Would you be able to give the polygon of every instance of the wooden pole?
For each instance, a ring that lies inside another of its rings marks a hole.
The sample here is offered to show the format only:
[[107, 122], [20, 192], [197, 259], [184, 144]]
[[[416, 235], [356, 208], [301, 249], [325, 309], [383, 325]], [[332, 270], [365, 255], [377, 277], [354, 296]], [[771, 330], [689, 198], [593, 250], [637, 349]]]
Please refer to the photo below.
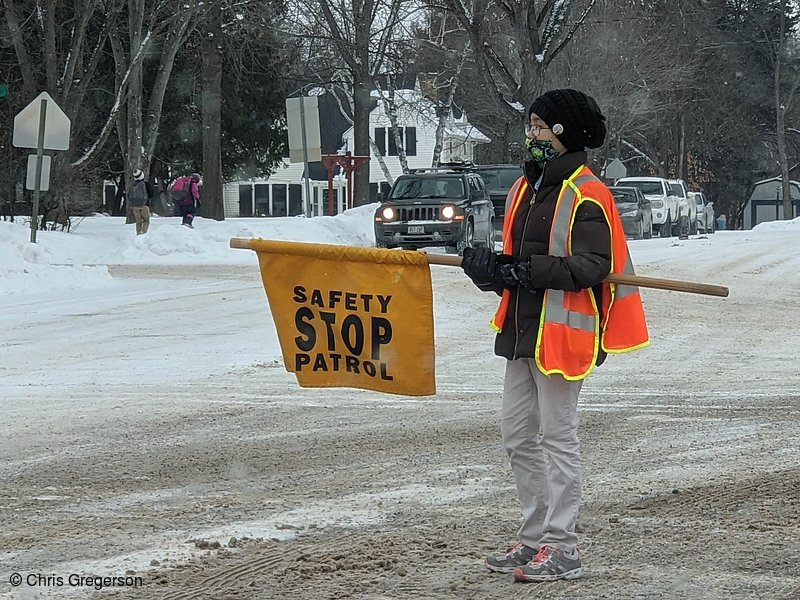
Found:
[[[718, 297], [729, 297], [729, 288], [722, 286], [684, 281], [647, 277], [636, 275], [611, 274], [604, 280], [611, 283], [628, 285], [640, 287], [706, 295]], [[460, 267], [462, 259], [458, 256], [450, 255], [437, 255], [425, 254], [429, 264]], [[230, 248], [247, 249], [252, 249], [251, 240], [244, 238], [230, 238]]]

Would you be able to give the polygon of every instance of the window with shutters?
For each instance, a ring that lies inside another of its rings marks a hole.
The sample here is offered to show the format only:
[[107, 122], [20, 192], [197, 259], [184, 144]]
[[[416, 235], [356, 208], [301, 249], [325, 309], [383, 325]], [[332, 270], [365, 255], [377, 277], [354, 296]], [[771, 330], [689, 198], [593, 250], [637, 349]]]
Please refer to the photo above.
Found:
[[380, 127], [376, 127], [374, 131], [374, 140], [377, 147], [381, 156], [386, 156], [386, 128]]
[[417, 140], [416, 135], [416, 127], [405, 127], [405, 150], [407, 156], [416, 156], [416, 144]]
[[[376, 127], [374, 130], [374, 140], [381, 156], [398, 156], [398, 149], [395, 140], [394, 132], [392, 128]], [[416, 156], [416, 146], [417, 140], [415, 127], [399, 127], [400, 138], [405, 143], [405, 152], [407, 156]]]

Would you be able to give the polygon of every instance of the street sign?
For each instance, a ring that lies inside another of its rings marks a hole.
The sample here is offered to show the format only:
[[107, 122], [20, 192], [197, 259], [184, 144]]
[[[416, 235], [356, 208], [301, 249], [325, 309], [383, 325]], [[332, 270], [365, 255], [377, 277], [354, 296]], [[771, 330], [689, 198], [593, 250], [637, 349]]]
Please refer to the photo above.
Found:
[[302, 96], [295, 98], [288, 98], [286, 102], [288, 137], [290, 154], [289, 159], [291, 163], [304, 162], [304, 187], [305, 191], [303, 200], [304, 212], [307, 217], [311, 217], [310, 171], [308, 162], [318, 162], [322, 160], [319, 122], [318, 101], [316, 96]]
[[607, 164], [604, 170], [604, 176], [606, 179], [617, 180], [626, 177], [627, 173], [627, 169], [620, 159], [616, 158]]
[[[49, 185], [51, 158], [49, 155], [42, 155], [42, 161], [39, 191], [49, 191]], [[26, 185], [26, 189], [31, 190], [35, 190], [37, 155], [28, 155]]]
[[8, 95], [8, 85], [6, 84], [0, 84], [0, 98], [9, 96]]
[[[317, 162], [322, 161], [318, 106], [318, 100], [316, 96], [290, 98], [286, 100], [288, 137], [290, 153], [290, 162]], [[304, 157], [304, 146], [307, 152], [307, 157]]]
[[69, 144], [71, 124], [69, 119], [47, 92], [43, 92], [15, 116], [12, 142], [13, 146], [23, 148], [39, 148], [40, 121], [43, 110], [43, 103], [45, 104], [44, 137], [42, 148], [49, 150], [69, 150]]

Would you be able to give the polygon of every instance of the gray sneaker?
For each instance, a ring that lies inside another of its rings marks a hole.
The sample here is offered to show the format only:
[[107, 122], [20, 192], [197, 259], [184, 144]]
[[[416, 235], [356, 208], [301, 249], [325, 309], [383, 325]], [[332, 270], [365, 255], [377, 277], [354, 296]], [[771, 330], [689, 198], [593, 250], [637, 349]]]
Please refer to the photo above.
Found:
[[543, 546], [537, 555], [528, 564], [515, 568], [513, 572], [516, 581], [525, 582], [540, 582], [577, 579], [582, 576], [582, 565], [577, 549], [568, 552], [548, 546]]
[[505, 554], [488, 556], [485, 560], [485, 566], [491, 571], [503, 573], [509, 573], [513, 572], [515, 568], [525, 566], [536, 556], [538, 549], [526, 546], [521, 543], [518, 543], [507, 551]]

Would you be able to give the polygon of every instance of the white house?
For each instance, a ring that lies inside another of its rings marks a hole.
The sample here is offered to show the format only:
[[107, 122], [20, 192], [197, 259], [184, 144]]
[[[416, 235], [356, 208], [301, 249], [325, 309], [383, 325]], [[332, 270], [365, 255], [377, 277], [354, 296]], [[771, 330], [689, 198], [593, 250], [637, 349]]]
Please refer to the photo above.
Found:
[[[431, 100], [424, 96], [417, 85], [414, 90], [396, 90], [395, 95], [398, 122], [402, 128], [400, 136], [403, 142], [409, 169], [431, 167], [439, 119], [436, 114], [436, 106]], [[370, 134], [382, 157], [373, 156], [370, 162], [370, 183], [379, 184], [387, 182], [380, 164], [381, 157], [393, 179], [403, 174], [394, 135], [389, 117], [386, 113], [384, 102], [380, 100], [381, 93], [388, 98], [388, 92], [373, 91], [371, 95], [379, 101], [370, 115]], [[462, 113], [460, 117], [454, 118], [452, 113], [446, 118], [440, 162], [463, 161], [472, 161], [476, 144], [489, 143], [490, 139], [468, 122], [466, 115]], [[349, 127], [343, 136], [346, 148], [352, 148], [354, 141], [353, 127]]]
[[[225, 217], [246, 216], [289, 216], [305, 214], [305, 193], [303, 177], [303, 163], [291, 163], [287, 158], [277, 172], [267, 179], [233, 182], [224, 187]], [[435, 103], [423, 95], [417, 83], [414, 90], [395, 90], [398, 121], [409, 168], [427, 168], [432, 164], [438, 121]], [[377, 155], [373, 152], [369, 161], [371, 198], [375, 198], [379, 191], [387, 192], [390, 186], [380, 163], [382, 159], [393, 181], [402, 171], [391, 124], [380, 98], [381, 91], [372, 91], [377, 106], [370, 112], [370, 134], [377, 147]], [[475, 145], [491, 141], [468, 121], [464, 113], [456, 116], [449, 115], [443, 134], [443, 144], [439, 162], [472, 161]], [[329, 147], [325, 147], [326, 131], [321, 131], [324, 153], [344, 153], [353, 147], [353, 128], [341, 128], [342, 123], [346, 124], [335, 103], [328, 102], [327, 115], [322, 114], [325, 109], [324, 96], [319, 96], [321, 128], [327, 129]], [[310, 167], [311, 177], [309, 183], [311, 199], [310, 206], [312, 216], [327, 214], [328, 194], [327, 169], [320, 163], [312, 163]], [[335, 206], [337, 214], [346, 208], [347, 182], [343, 172], [334, 177]]]
[[[778, 177], [756, 182], [749, 199], [744, 208], [742, 221], [744, 229], [751, 229], [759, 223], [784, 219], [783, 202], [782, 179]], [[800, 215], [800, 183], [790, 179], [790, 193], [792, 201], [793, 211], [792, 219]]]

